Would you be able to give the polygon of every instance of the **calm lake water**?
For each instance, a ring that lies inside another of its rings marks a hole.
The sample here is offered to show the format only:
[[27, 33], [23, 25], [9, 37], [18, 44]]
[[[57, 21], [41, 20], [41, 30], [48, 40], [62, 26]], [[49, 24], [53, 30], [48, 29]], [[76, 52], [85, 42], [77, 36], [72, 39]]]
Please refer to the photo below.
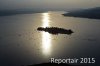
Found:
[[[48, 11], [50, 12], [43, 13], [25, 14], [9, 16], [0, 16], [0, 66], [13, 66], [28, 65], [41, 63], [50, 62], [50, 58], [88, 58], [96, 58], [96, 63], [91, 65], [95, 65], [99, 64], [100, 58], [100, 20], [92, 19], [81, 18], [69, 17], [64, 17], [62, 14], [65, 13], [61, 11], [57, 11], [51, 12], [53, 11]], [[42, 32], [38, 31], [37, 30], [38, 27], [58, 27], [68, 29], [70, 29], [74, 31], [74, 33], [70, 35], [65, 34], [53, 35], [46, 32]], [[88, 65], [90, 65], [89, 63]]]

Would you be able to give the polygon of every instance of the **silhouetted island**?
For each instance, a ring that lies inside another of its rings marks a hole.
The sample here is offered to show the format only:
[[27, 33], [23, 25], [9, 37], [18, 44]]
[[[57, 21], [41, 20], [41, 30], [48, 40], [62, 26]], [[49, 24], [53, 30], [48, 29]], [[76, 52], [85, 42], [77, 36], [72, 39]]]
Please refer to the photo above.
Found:
[[63, 28], [53, 27], [44, 27], [46, 28], [42, 27], [38, 27], [37, 30], [39, 31], [43, 31], [47, 32], [51, 34], [66, 34], [70, 35], [70, 34], [74, 33], [71, 29], [67, 29], [69, 30]]
[[97, 8], [93, 8], [81, 10], [73, 11], [63, 14], [64, 16], [77, 17], [87, 18], [94, 19], [100, 19], [100, 7], [95, 7]]

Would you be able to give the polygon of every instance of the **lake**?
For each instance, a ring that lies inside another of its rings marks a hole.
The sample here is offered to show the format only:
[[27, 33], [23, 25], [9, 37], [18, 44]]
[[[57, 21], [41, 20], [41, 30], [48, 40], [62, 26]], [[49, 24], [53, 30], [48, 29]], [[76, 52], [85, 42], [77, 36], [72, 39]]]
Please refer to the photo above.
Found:
[[[95, 60], [96, 62], [92, 64], [92, 65], [96, 66], [98, 63], [99, 65], [100, 57], [100, 20], [94, 19], [81, 18], [69, 17], [65, 17], [61, 14], [66, 13], [63, 11], [50, 11], [43, 13], [25, 14], [21, 14], [9, 16], [0, 16], [0, 66], [16, 66], [27, 65], [43, 63], [50, 62], [50, 58], [62, 58], [60, 59], [67, 58], [95, 58]], [[75, 32], [70, 35], [65, 34], [61, 34], [55, 35], [47, 33], [49, 32], [45, 32], [37, 31], [37, 29], [38, 27], [58, 27], [68, 29], [70, 29], [74, 31]], [[91, 65], [91, 64], [85, 64], [87, 65]]]

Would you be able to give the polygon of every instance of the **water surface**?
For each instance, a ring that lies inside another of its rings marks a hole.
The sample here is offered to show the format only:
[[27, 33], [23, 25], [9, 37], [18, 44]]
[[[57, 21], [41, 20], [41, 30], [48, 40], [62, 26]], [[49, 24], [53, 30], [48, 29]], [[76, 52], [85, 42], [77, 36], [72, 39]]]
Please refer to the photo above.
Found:
[[[81, 18], [69, 17], [64, 17], [62, 14], [65, 12], [58, 11], [54, 12], [50, 11], [49, 12], [41, 13], [29, 14], [25, 14], [9, 16], [1, 16], [0, 19], [0, 66], [15, 66], [35, 64], [39, 63], [50, 62], [50, 58], [78, 58], [82, 57], [91, 58], [96, 58], [96, 64], [98, 64], [100, 60], [100, 55], [99, 51], [100, 45], [100, 36], [99, 38], [100, 32], [100, 20], [92, 19]], [[43, 32], [37, 31], [38, 26], [39, 27], [58, 27], [67, 29], [71, 29], [75, 32], [73, 34], [69, 35], [64, 34], [54, 35], [50, 34], [47, 32]]]

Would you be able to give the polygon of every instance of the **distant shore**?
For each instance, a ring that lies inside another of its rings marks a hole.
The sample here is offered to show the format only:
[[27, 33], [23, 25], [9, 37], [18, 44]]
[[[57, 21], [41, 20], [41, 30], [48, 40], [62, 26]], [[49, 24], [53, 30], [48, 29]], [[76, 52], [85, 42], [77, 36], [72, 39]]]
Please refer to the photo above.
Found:
[[30, 14], [37, 13], [46, 12], [44, 11], [36, 10], [38, 11], [34, 10], [0, 10], [0, 16], [10, 16], [20, 14]]
[[97, 8], [86, 9], [82, 10], [72, 11], [68, 13], [63, 14], [64, 16], [75, 17], [85, 18], [94, 19], [100, 19], [100, 7], [95, 7]]

